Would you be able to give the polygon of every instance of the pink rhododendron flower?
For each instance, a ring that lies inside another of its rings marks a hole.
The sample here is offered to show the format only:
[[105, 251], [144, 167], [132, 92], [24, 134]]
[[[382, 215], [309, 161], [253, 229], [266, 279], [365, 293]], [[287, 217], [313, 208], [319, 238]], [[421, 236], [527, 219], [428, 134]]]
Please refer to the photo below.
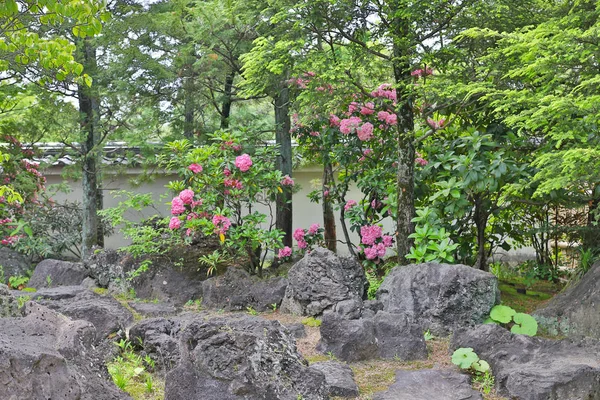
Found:
[[317, 233], [320, 227], [320, 225], [318, 223], [314, 223], [316, 224], [313, 224], [309, 227], [308, 232], [309, 234], [314, 235]]
[[356, 131], [362, 121], [360, 117], [349, 117], [351, 118], [341, 120], [340, 125], [340, 132], [343, 134], [347, 135]]
[[221, 215], [216, 215], [212, 217], [212, 222], [215, 227], [215, 233], [220, 234], [225, 234], [229, 228], [230, 228], [231, 224], [230, 220], [226, 217]]
[[364, 249], [365, 257], [366, 255], [367, 260], [373, 260], [377, 258], [378, 256], [377, 248], [375, 247], [368, 247]]
[[330, 125], [330, 126], [335, 127], [339, 127], [341, 121], [339, 117], [333, 114], [331, 114], [329, 119]]
[[227, 177], [228, 177], [232, 174], [230, 170], [227, 168], [226, 167], [223, 171], [223, 174]]
[[387, 247], [392, 247], [393, 243], [393, 237], [389, 235], [384, 235], [382, 238], [384, 246]]
[[325, 197], [328, 197], [330, 193], [330, 192], [329, 190], [325, 190], [323, 193], [324, 198]]
[[353, 113], [357, 111], [358, 109], [358, 103], [356, 102], [351, 102], [349, 106], [348, 111], [349, 113]]
[[292, 250], [290, 247], [286, 246], [284, 248], [279, 250], [278, 254], [278, 258], [283, 258], [290, 257], [292, 254]]
[[289, 175], [285, 175], [281, 181], [281, 184], [285, 186], [294, 186], [294, 181]]
[[386, 123], [389, 125], [396, 125], [397, 123], [397, 115], [393, 113], [389, 113], [386, 119]]
[[373, 150], [369, 148], [368, 148], [364, 150], [363, 151], [363, 155], [367, 156], [372, 153], [373, 153]]
[[301, 228], [297, 228], [294, 232], [293, 234], [293, 238], [297, 241], [299, 242], [304, 240], [305, 231]]
[[320, 136], [320, 132], [316, 131], [312, 131], [311, 130], [310, 135], [316, 137]]
[[224, 185], [227, 187], [229, 187], [237, 189], [241, 189], [244, 187], [243, 186], [242, 182], [237, 179], [227, 178], [225, 179], [224, 180]]
[[367, 102], [360, 110], [360, 114], [365, 115], [370, 115], [374, 113], [374, 103], [370, 102]]
[[203, 204], [203, 200], [201, 198], [200, 200], [194, 201], [192, 202], [191, 206], [194, 207], [201, 206]]
[[378, 87], [378, 89], [370, 93], [374, 97], [385, 98], [394, 101], [396, 100], [396, 91], [392, 88], [390, 84], [383, 84]]
[[185, 189], [180, 192], [179, 197], [183, 202], [185, 204], [191, 204], [193, 201], [194, 196], [194, 192], [193, 191], [189, 189]]
[[169, 225], [169, 229], [173, 230], [176, 229], [180, 228], [181, 224], [181, 222], [179, 218], [177, 217], [172, 217], [170, 220]]
[[414, 162], [422, 166], [426, 166], [428, 163], [428, 161], [420, 157], [417, 157]]
[[203, 171], [203, 167], [200, 164], [194, 163], [190, 165], [189, 164], [188, 169], [194, 173], [199, 173]]
[[436, 121], [431, 118], [427, 118], [427, 123], [433, 130], [437, 130], [443, 127], [445, 123], [445, 119], [441, 119], [438, 121]]
[[182, 199], [178, 197], [176, 197], [172, 199], [171, 204], [171, 214], [174, 215], [179, 215], [185, 212], [185, 208], [184, 203]]
[[361, 227], [360, 232], [362, 238], [361, 243], [367, 245], [371, 246], [375, 243], [376, 239], [380, 238], [382, 234], [382, 228], [377, 225], [366, 225]]
[[358, 138], [362, 141], [366, 141], [370, 140], [373, 136], [373, 131], [374, 127], [371, 123], [367, 122], [357, 129], [357, 134]]
[[235, 166], [241, 170], [239, 171], [246, 172], [250, 169], [251, 165], [252, 167], [252, 162], [251, 157], [247, 154], [243, 154], [239, 156], [237, 156], [235, 162]]
[[192, 229], [190, 228], [189, 227], [186, 231], [186, 236], [191, 236], [192, 234]]
[[353, 200], [348, 200], [344, 206], [344, 210], [347, 211], [353, 207], [355, 207], [357, 204], [357, 202]]
[[306, 249], [308, 247], [308, 243], [306, 241], [302, 240], [300, 241], [298, 241], [298, 247], [301, 249]]

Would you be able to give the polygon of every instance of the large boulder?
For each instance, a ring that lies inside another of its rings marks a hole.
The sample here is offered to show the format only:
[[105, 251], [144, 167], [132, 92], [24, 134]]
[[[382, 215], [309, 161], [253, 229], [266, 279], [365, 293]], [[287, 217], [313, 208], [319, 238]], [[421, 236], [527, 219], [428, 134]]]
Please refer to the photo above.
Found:
[[391, 270], [377, 292], [377, 298], [383, 305], [384, 312], [405, 314], [413, 321], [437, 335], [445, 335], [457, 328], [476, 325], [483, 322], [488, 315], [492, 307], [500, 301], [500, 295], [497, 278], [492, 274], [464, 265], [453, 265], [433, 263], [426, 263], [417, 265], [399, 266]]
[[373, 396], [372, 400], [459, 400], [481, 400], [482, 397], [480, 393], [472, 389], [468, 376], [451, 370], [440, 370], [432, 369], [428, 370], [413, 371], [401, 370], [396, 371], [396, 381], [386, 391], [377, 393]]
[[541, 327], [551, 334], [568, 336], [579, 335], [600, 338], [600, 262], [596, 262], [592, 267], [582, 278], [578, 283], [553, 298], [544, 308], [535, 311], [534, 316]]
[[26, 276], [27, 273], [32, 267], [31, 263], [21, 254], [9, 248], [4, 246], [0, 246], [0, 266], [2, 266], [2, 271], [4, 279], [4, 282], [0, 282], [0, 283], [4, 283], [8, 282], [8, 278], [12, 276]]
[[451, 348], [469, 347], [474, 349], [478, 356], [490, 364], [499, 394], [512, 399], [531, 400], [600, 399], [600, 342], [593, 339], [579, 341], [563, 340], [557, 341], [515, 334], [495, 324], [488, 324], [469, 329], [458, 330], [454, 333]]
[[178, 256], [183, 254], [176, 253], [172, 257], [157, 257], [150, 260], [151, 264], [142, 267], [142, 262], [147, 260], [136, 259], [129, 254], [112, 250], [101, 250], [92, 255], [86, 264], [91, 276], [95, 279], [98, 286], [110, 289], [114, 292], [124, 291], [133, 288], [138, 298], [157, 300], [172, 303], [179, 307], [188, 301], [202, 298], [202, 282], [206, 277], [206, 272], [198, 270], [197, 257], [192, 268], [191, 264], [179, 265]]
[[180, 318], [175, 317], [173, 318], [151, 318], [140, 321], [131, 327], [129, 331], [129, 338], [132, 343], [141, 350], [143, 355], [147, 355], [155, 361], [155, 365], [160, 369], [166, 371], [173, 369], [180, 360], [179, 337], [181, 331], [185, 325], [185, 321]]
[[43, 289], [31, 294], [35, 301], [63, 314], [73, 319], [79, 319], [91, 322], [95, 328], [97, 341], [101, 341], [114, 333], [121, 332], [125, 332], [126, 328], [134, 321], [134, 317], [131, 312], [111, 296], [103, 296], [78, 286], [66, 286], [59, 288]]
[[353, 257], [340, 257], [325, 248], [317, 248], [309, 253], [302, 259], [291, 267], [288, 273], [288, 284], [281, 307], [282, 312], [308, 316], [316, 316], [344, 301], [351, 300], [356, 304], [362, 303], [367, 283], [363, 267]]
[[28, 286], [39, 289], [39, 288], [63, 286], [71, 286], [80, 285], [84, 279], [88, 277], [88, 272], [82, 264], [73, 262], [50, 259], [47, 259], [40, 262], [36, 267], [33, 274], [28, 282]]
[[392, 359], [399, 359], [407, 361], [427, 358], [427, 349], [422, 330], [420, 326], [412, 324], [404, 314], [393, 314], [385, 312], [378, 312], [373, 318], [345, 319], [334, 313], [325, 313], [320, 329], [321, 338], [316, 349], [323, 353], [331, 353], [341, 360], [346, 361], [359, 361], [377, 358]]
[[267, 279], [262, 279], [256, 276], [252, 276], [243, 269], [235, 267], [231, 267], [222, 275], [205, 280], [202, 284], [202, 302], [203, 306], [231, 311], [232, 310], [246, 310], [247, 307], [251, 307], [258, 311], [264, 311], [272, 308], [274, 303], [277, 307], [281, 304], [288, 283], [286, 278], [280, 277], [275, 277]]
[[241, 317], [225, 317], [208, 320], [197, 318], [186, 325], [179, 335], [179, 342], [181, 357], [176, 367], [166, 375], [165, 400], [196, 399], [210, 400], [261, 399], [296, 400], [300, 398], [307, 400], [323, 400], [328, 398], [324, 374], [309, 367], [296, 350], [295, 341], [280, 323], [247, 316]]
[[108, 400], [131, 399], [128, 395], [118, 390], [112, 382], [104, 366], [102, 357], [93, 346], [95, 331], [92, 325], [84, 321], [73, 321], [45, 307], [29, 301], [24, 308], [23, 315], [10, 318], [0, 318], [0, 381], [2, 387], [2, 399], [11, 400], [34, 399], [97, 400]]

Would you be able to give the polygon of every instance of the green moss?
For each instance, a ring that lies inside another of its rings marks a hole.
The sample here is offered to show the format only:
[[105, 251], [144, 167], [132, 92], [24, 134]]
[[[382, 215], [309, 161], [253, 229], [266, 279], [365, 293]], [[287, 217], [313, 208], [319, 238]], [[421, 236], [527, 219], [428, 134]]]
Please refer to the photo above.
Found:
[[558, 288], [552, 284], [548, 285], [545, 282], [540, 285], [534, 284], [531, 290], [527, 289], [525, 294], [517, 292], [517, 287], [512, 284], [505, 282], [501, 282], [499, 286], [501, 293], [502, 304], [512, 307], [514, 309], [518, 312], [529, 313], [538, 308], [554, 296], [558, 292]]
[[322, 321], [313, 317], [307, 317], [309, 318], [305, 318], [302, 320], [302, 324], [312, 327], [318, 327], [321, 325]]
[[106, 295], [108, 291], [108, 289], [104, 288], [95, 288], [94, 287], [93, 292], [100, 295]]

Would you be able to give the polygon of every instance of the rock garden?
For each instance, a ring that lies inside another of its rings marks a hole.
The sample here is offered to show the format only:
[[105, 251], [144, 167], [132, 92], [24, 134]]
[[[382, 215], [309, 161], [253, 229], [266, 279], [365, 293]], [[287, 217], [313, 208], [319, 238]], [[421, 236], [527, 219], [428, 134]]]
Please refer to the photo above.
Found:
[[[0, 344], [3, 357], [0, 369], [5, 399], [291, 399], [508, 399], [600, 399], [600, 332], [594, 323], [599, 298], [600, 262], [579, 282], [533, 312], [535, 319], [502, 303], [497, 276], [463, 265], [428, 263], [392, 267], [371, 300], [367, 297], [369, 283], [359, 262], [318, 247], [290, 266], [286, 273], [258, 278], [235, 266], [200, 282], [185, 278], [186, 272], [170, 265], [155, 266], [134, 279], [128, 292], [117, 291], [129, 271], [138, 267], [126, 254], [101, 250], [85, 264], [48, 259], [38, 263], [24, 289], [0, 286]], [[151, 293], [150, 298], [138, 297], [137, 293]]]

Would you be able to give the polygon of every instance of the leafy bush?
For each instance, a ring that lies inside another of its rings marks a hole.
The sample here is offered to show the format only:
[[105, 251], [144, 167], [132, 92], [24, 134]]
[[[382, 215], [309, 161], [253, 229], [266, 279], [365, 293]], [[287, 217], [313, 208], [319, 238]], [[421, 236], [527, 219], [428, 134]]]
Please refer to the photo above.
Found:
[[453, 252], [457, 249], [458, 245], [451, 242], [450, 235], [445, 229], [440, 227], [439, 220], [436, 210], [426, 207], [424, 207], [416, 210], [417, 216], [411, 221], [416, 223], [415, 232], [408, 236], [414, 239], [414, 244], [406, 258], [411, 259], [416, 263], [430, 262], [434, 261], [439, 262], [454, 262]]

